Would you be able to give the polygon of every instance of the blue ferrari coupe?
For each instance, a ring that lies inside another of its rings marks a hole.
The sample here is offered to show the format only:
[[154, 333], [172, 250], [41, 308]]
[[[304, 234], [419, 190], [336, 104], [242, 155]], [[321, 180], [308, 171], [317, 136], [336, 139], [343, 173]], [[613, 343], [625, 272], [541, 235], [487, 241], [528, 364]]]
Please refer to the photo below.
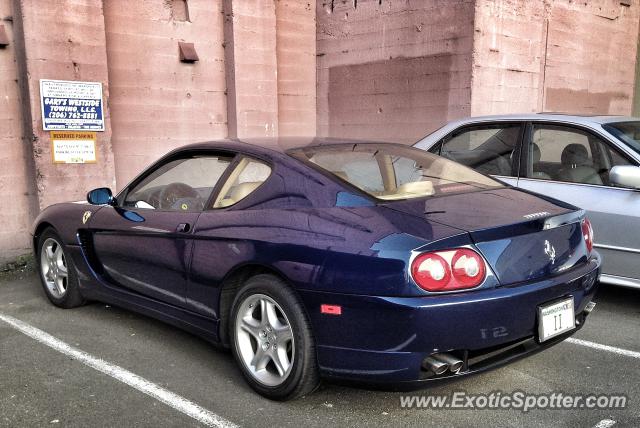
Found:
[[592, 307], [601, 260], [593, 248], [593, 233], [583, 211], [565, 203], [514, 188], [444, 158], [403, 145], [345, 140], [281, 138], [248, 141], [228, 140], [186, 146], [168, 153], [115, 195], [107, 188], [91, 190], [85, 202], [56, 204], [44, 210], [34, 224], [33, 241], [44, 291], [54, 305], [68, 309], [90, 301], [102, 301], [157, 318], [230, 348], [247, 382], [259, 393], [271, 399], [286, 400], [313, 392], [322, 377], [370, 383], [396, 388], [415, 387], [484, 371], [552, 346], [581, 329]]

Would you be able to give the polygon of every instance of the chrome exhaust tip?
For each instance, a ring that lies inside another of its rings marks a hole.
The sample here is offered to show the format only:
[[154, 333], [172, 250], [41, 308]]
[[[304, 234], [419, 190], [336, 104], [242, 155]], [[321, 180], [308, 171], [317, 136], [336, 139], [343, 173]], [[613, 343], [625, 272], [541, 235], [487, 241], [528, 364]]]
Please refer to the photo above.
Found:
[[457, 373], [461, 369], [463, 365], [463, 361], [449, 354], [444, 353], [440, 354], [433, 355], [433, 357], [447, 364], [449, 370], [453, 373]]
[[448, 364], [447, 364], [439, 359], [434, 358], [434, 356], [429, 356], [424, 359], [422, 363], [423, 368], [432, 372], [437, 375], [440, 375], [446, 372], [449, 368]]

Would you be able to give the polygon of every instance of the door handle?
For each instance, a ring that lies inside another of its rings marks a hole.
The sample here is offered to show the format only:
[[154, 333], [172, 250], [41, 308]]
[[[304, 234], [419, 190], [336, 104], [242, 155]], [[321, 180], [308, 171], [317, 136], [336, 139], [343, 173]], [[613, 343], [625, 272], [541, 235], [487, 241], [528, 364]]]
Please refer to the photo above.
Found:
[[176, 231], [178, 233], [188, 233], [191, 229], [191, 227], [189, 223], [181, 223], [177, 226]]

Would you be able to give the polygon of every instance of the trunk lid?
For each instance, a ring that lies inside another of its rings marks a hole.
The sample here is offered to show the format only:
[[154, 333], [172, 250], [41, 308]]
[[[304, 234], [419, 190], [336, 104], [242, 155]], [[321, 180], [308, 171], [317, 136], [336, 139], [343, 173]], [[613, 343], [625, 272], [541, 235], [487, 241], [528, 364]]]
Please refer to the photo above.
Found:
[[587, 250], [582, 234], [580, 220], [585, 212], [567, 204], [533, 195], [516, 189], [506, 188], [416, 200], [410, 200], [386, 203], [386, 207], [468, 232], [477, 248], [487, 261], [502, 285], [509, 285], [556, 275], [586, 263], [588, 259]]

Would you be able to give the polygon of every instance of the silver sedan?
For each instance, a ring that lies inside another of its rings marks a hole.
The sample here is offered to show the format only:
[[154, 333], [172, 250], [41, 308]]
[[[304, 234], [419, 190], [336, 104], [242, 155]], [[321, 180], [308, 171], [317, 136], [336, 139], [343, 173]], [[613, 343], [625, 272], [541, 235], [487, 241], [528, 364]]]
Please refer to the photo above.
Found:
[[514, 186], [554, 198], [586, 209], [595, 231], [595, 245], [603, 257], [601, 281], [605, 283], [640, 288], [640, 118], [616, 116], [578, 116], [559, 114], [525, 114], [476, 117], [451, 122], [417, 142], [415, 146], [467, 165], [480, 172], [491, 175]]

